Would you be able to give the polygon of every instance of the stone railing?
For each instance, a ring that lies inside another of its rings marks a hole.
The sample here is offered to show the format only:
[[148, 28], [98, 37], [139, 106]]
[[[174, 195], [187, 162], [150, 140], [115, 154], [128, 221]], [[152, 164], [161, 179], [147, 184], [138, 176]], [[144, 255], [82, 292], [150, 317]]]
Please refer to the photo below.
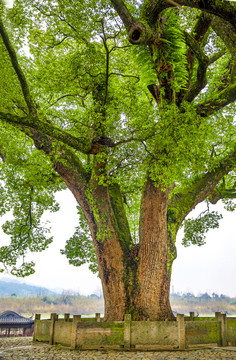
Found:
[[96, 318], [83, 318], [79, 315], [75, 315], [71, 318], [69, 314], [65, 314], [63, 318], [58, 318], [58, 315], [53, 313], [50, 319], [42, 320], [38, 314], [35, 317], [34, 341], [48, 342], [50, 344], [59, 344], [73, 348], [84, 349], [95, 349], [108, 348], [129, 350], [132, 349], [179, 349], [181, 350], [198, 345], [216, 344], [219, 346], [236, 345], [236, 318], [227, 318], [225, 314], [216, 313], [214, 318], [210, 318], [194, 317], [194, 313], [190, 313], [189, 317], [179, 314], [177, 316], [176, 321], [169, 321], [165, 322], [157, 321], [131, 321], [131, 315], [126, 315], [124, 321], [112, 322], [105, 322], [101, 319], [100, 314], [96, 314]]

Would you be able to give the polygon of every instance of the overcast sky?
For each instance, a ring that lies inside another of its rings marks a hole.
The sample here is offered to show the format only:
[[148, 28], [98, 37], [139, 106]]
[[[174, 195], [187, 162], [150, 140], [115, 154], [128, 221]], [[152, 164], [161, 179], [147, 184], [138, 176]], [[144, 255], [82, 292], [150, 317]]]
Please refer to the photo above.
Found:
[[[173, 265], [172, 280], [171, 289], [177, 292], [192, 292], [196, 294], [207, 292], [210, 293], [215, 292], [219, 294], [225, 294], [236, 297], [236, 282], [235, 278], [236, 270], [236, 229], [235, 225], [236, 221], [236, 214], [224, 211], [224, 217], [221, 221], [219, 229], [211, 230], [207, 236], [207, 244], [201, 247], [193, 246], [185, 248], [181, 245], [182, 231], [178, 234], [177, 246], [178, 256]], [[51, 221], [52, 234], [54, 237], [54, 243], [44, 252], [37, 254], [33, 254], [29, 257], [36, 261], [36, 273], [25, 279], [23, 281], [37, 285], [54, 289], [58, 288], [68, 290], [72, 290], [86, 295], [98, 292], [101, 285], [99, 278], [91, 273], [85, 265], [79, 268], [69, 265], [66, 257], [60, 254], [60, 250], [64, 247], [65, 242], [73, 233], [78, 221], [76, 210], [76, 201], [68, 189], [57, 194], [56, 198], [61, 203], [61, 208], [59, 212], [53, 214], [47, 213], [47, 219]], [[7, 274], [1, 274], [0, 278], [6, 276], [13, 278]], [[217, 206], [218, 210], [222, 210], [223, 206]]]

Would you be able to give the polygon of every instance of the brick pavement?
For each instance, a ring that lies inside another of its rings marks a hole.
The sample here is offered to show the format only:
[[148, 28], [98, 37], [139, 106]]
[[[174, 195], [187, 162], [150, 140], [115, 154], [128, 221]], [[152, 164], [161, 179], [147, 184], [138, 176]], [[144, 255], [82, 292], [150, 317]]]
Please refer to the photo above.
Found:
[[0, 352], [1, 350], [3, 360], [81, 360], [224, 360], [236, 360], [236, 348], [221, 348], [213, 347], [206, 349], [188, 350], [184, 351], [142, 352], [131, 352], [109, 351], [82, 351], [66, 349], [60, 346], [52, 346], [41, 343], [33, 343], [31, 337], [25, 338], [0, 338]]

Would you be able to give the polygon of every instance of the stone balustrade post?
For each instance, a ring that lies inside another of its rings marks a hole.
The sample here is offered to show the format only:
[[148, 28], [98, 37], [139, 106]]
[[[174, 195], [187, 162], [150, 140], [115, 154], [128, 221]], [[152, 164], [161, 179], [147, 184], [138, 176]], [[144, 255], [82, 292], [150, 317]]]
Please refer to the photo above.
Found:
[[216, 321], [220, 321], [221, 312], [215, 312], [215, 315]]
[[124, 320], [124, 348], [126, 349], [130, 349], [131, 345], [131, 314], [126, 314]]
[[33, 329], [33, 341], [36, 341], [37, 335], [37, 321], [41, 319], [41, 314], [35, 314], [34, 331]]
[[226, 314], [221, 314], [220, 318], [221, 326], [221, 346], [226, 347], [224, 346], [228, 346], [227, 331], [227, 321]]
[[77, 326], [80, 321], [81, 323], [81, 315], [74, 315], [73, 317], [72, 328], [71, 343], [71, 347], [74, 349], [76, 349], [77, 345]]
[[178, 330], [178, 336], [179, 348], [180, 350], [184, 350], [185, 348], [185, 330], [184, 315], [182, 314], [177, 314]]
[[190, 321], [194, 321], [195, 313], [194, 312], [190, 312]]
[[69, 313], [65, 313], [64, 316], [64, 320], [65, 322], [69, 322], [70, 316], [70, 314]]
[[51, 320], [50, 331], [50, 335], [49, 344], [52, 345], [54, 344], [54, 339], [55, 323], [57, 319], [58, 321], [58, 315], [55, 313], [51, 313]]
[[101, 320], [100, 313], [96, 313], [95, 315], [96, 319], [96, 322], [100, 322]]

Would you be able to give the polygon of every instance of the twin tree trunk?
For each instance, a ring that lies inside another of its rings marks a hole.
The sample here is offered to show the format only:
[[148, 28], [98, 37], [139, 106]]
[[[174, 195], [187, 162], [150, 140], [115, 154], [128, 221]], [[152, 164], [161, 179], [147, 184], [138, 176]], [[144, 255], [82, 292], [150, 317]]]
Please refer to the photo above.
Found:
[[[131, 313], [133, 319], [138, 320], [159, 320], [174, 319], [169, 301], [170, 277], [170, 272], [171, 266], [168, 249], [167, 222], [167, 211], [169, 190], [162, 191], [161, 187], [156, 187], [148, 180], [144, 190], [141, 205], [140, 228], [140, 241], [137, 245], [132, 244], [127, 221], [125, 215], [122, 198], [120, 193], [118, 187], [109, 192], [107, 188], [103, 189], [103, 198], [97, 198], [95, 203], [99, 204], [101, 213], [103, 218], [98, 226], [104, 229], [104, 225], [108, 229], [107, 233], [103, 239], [94, 239], [98, 262], [100, 275], [102, 282], [105, 304], [105, 320], [123, 320], [125, 313]], [[97, 196], [99, 191], [97, 191], [95, 196]]]
[[140, 212], [140, 237], [139, 244], [133, 244], [131, 238], [129, 227], [119, 186], [103, 186], [92, 180], [86, 191], [82, 194], [80, 185], [76, 183], [76, 179], [67, 172], [62, 173], [57, 169], [78, 201], [83, 210], [88, 222], [96, 251], [99, 273], [102, 284], [105, 303], [105, 311], [104, 320], [109, 321], [123, 321], [125, 313], [130, 313], [135, 320], [171, 320], [173, 316], [169, 301], [170, 280], [173, 257], [168, 246], [167, 219], [168, 196], [169, 190], [162, 190], [161, 186], [157, 187], [149, 179], [146, 183], [143, 193]]

